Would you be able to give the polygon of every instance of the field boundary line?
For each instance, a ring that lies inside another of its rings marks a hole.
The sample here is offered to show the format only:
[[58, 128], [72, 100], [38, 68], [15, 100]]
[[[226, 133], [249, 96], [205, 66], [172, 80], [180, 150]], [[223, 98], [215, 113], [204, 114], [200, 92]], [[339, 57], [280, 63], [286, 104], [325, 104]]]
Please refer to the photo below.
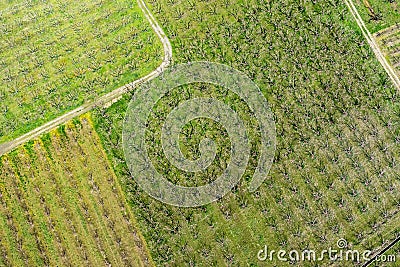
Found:
[[391, 36], [392, 33], [389, 32], [394, 29], [395, 30], [396, 30], [400, 29], [400, 23], [397, 23], [393, 25], [378, 31], [372, 35], [376, 36], [376, 38], [379, 38], [386, 35], [387, 36]]
[[381, 256], [382, 255], [390, 249], [396, 245], [396, 243], [400, 241], [400, 236], [399, 236], [394, 240], [387, 246], [382, 249], [372, 257], [369, 261], [362, 265], [362, 267], [367, 267], [376, 261], [377, 257]]
[[126, 93], [134, 89], [139, 85], [156, 77], [166, 69], [172, 63], [172, 47], [170, 42], [163, 30], [159, 25], [149, 9], [147, 7], [144, 0], [137, 0], [137, 3], [156, 34], [162, 43], [164, 52], [163, 61], [155, 70], [143, 77], [116, 89], [102, 96], [91, 102], [83, 104], [83, 105], [73, 110], [68, 112], [53, 120], [48, 122], [29, 132], [11, 141], [0, 144], [0, 156], [1, 156], [11, 151], [15, 148], [65, 123], [70, 120], [91, 110], [97, 107], [102, 107], [106, 105], [117, 101]]
[[385, 57], [381, 50], [379, 46], [372, 35], [369, 31], [359, 13], [352, 0], [344, 0], [350, 11], [352, 15], [356, 21], [362, 33], [367, 40], [374, 53], [378, 60], [385, 70], [394, 84], [398, 91], [399, 89], [400, 91], [400, 80], [392, 66], [390, 64]]

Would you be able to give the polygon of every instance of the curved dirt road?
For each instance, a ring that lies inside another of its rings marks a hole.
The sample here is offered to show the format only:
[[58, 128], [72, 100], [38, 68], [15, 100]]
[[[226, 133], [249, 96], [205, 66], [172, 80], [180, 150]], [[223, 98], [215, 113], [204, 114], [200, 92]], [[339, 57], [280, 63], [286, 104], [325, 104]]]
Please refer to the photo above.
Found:
[[83, 105], [49, 122], [17, 138], [12, 141], [0, 144], [0, 156], [9, 152], [20, 145], [37, 137], [49, 131], [74, 118], [87, 112], [96, 107], [103, 106], [116, 101], [121, 98], [123, 94], [135, 88], [140, 84], [156, 77], [166, 68], [171, 64], [172, 56], [172, 47], [169, 40], [147, 7], [143, 0], [138, 0], [138, 3], [146, 18], [162, 43], [164, 51], [164, 57], [162, 62], [158, 68], [147, 75], [137, 80], [136, 80], [100, 97], [94, 101]]

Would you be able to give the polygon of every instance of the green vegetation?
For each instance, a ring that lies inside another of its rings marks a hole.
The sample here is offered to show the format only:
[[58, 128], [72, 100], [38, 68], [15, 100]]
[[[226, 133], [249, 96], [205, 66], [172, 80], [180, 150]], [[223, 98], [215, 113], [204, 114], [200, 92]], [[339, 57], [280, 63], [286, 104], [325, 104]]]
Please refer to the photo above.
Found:
[[[399, 236], [398, 234], [400, 230], [398, 224], [400, 213], [397, 213], [390, 221], [386, 226], [387, 232], [383, 234], [379, 234], [379, 242], [386, 245], [378, 247], [376, 247], [371, 255], [375, 255], [383, 249], [393, 241]], [[397, 265], [393, 262], [395, 261], [398, 262], [399, 259], [398, 250], [400, 243], [396, 243], [395, 245], [384, 253], [385, 256], [383, 256], [377, 261], [371, 264], [371, 267], [386, 266], [384, 267], [395, 266]], [[395, 255], [396, 259], [393, 259]]]
[[[218, 202], [199, 208], [178, 208], [162, 204], [141, 191], [130, 176], [125, 163], [121, 143], [122, 121], [130, 97], [126, 97], [105, 110], [95, 110], [95, 124], [116, 173], [122, 183], [155, 262], [160, 265], [233, 266], [258, 266], [257, 252], [266, 245], [273, 249], [325, 249], [336, 246], [338, 238], [345, 238], [353, 248], [375, 249], [381, 245], [381, 238], [400, 228], [396, 215], [400, 202], [399, 158], [400, 154], [400, 117], [399, 96], [357, 28], [343, 1], [257, 1], [228, 1], [224, 0], [190, 1], [163, 0], [150, 2], [152, 11], [172, 41], [176, 63], [198, 60], [205, 60], [225, 63], [246, 73], [257, 83], [268, 100], [275, 117], [277, 129], [277, 149], [271, 173], [256, 193], [247, 193], [246, 186], [256, 165], [257, 153], [253, 155], [242, 184]], [[227, 99], [233, 107], [242, 108], [244, 117], [248, 111], [244, 105], [217, 88], [196, 86], [178, 88], [154, 107], [154, 117], [149, 118], [148, 146], [153, 162], [162, 166], [159, 171], [180, 176], [166, 176], [179, 184], [185, 176], [170, 168], [159, 148], [159, 126], [172, 106], [192, 95], [201, 94]], [[195, 147], [199, 139], [196, 135], [214, 136], [219, 126], [199, 120], [184, 129], [183, 136], [193, 138], [193, 143], [182, 140], [182, 148], [196, 155]], [[214, 172], [218, 173], [228, 159], [221, 148]], [[195, 181], [208, 182], [216, 176], [207, 171]], [[254, 133], [252, 149], [256, 151], [258, 140]], [[248, 129], [257, 132], [257, 127], [250, 124]], [[222, 137], [219, 145], [229, 145]], [[282, 266], [289, 263], [264, 263]], [[342, 261], [339, 266], [354, 265]], [[301, 262], [301, 266], [315, 265]]]
[[[394, 246], [389, 249], [384, 253], [376, 258], [376, 260], [369, 266], [372, 267], [385, 267], [398, 266], [396, 264], [400, 259], [400, 242], [397, 242]], [[396, 232], [392, 234], [392, 238], [394, 236], [398, 237], [398, 228], [397, 230], [397, 234]], [[386, 240], [386, 244], [388, 245], [390, 240]], [[379, 252], [382, 249], [378, 249]]]
[[162, 56], [162, 46], [136, 2], [128, 0], [106, 1], [101, 0], [81, 1], [52, 0], [46, 1], [1, 1], [0, 7], [0, 143], [13, 139], [74, 108], [96, 97], [137, 79], [152, 71], [160, 64]]
[[148, 266], [152, 263], [141, 234], [136, 230], [136, 223], [126, 202], [112, 169], [107, 160], [99, 139], [92, 127], [90, 117], [82, 117], [80, 121], [71, 122], [66, 125], [64, 132], [57, 130], [2, 157], [0, 163], [0, 266], [102, 266], [110, 264], [114, 266]]
[[396, 24], [400, 23], [400, 4], [398, 0], [353, 0], [354, 3], [358, 11], [365, 22], [369, 30], [374, 33], [387, 28]]
[[397, 243], [397, 244], [387, 251], [381, 256], [380, 257], [379, 262], [375, 262], [375, 263], [370, 266], [372, 267], [387, 267], [394, 266], [395, 262], [399, 261], [400, 257], [400, 242]]
[[371, 267], [390, 267], [395, 266], [396, 262], [399, 260], [400, 254], [400, 249], [399, 245], [396, 246], [389, 250], [379, 257], [379, 261], [376, 261], [369, 265]]
[[392, 26], [381, 31], [375, 34], [375, 37], [386, 56], [389, 61], [392, 65], [397, 71], [397, 73], [400, 69], [400, 24], [395, 24], [397, 25]]

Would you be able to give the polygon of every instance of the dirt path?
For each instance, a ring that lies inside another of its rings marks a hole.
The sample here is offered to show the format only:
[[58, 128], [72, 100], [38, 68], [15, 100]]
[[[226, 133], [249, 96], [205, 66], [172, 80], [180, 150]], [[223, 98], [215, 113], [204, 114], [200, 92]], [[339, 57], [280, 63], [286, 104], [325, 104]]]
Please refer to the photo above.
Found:
[[352, 0], [344, 0], [350, 11], [357, 23], [362, 33], [367, 40], [369, 44], [376, 56], [378, 60], [381, 64], [398, 90], [400, 90], [400, 80], [397, 75], [394, 69], [393, 68], [386, 59], [379, 47], [374, 38], [367, 28], [364, 22], [358, 12]]
[[96, 107], [104, 106], [119, 100], [123, 94], [135, 88], [140, 84], [156, 77], [166, 68], [171, 64], [172, 56], [172, 47], [169, 40], [145, 4], [143, 0], [138, 0], [138, 3], [146, 18], [162, 43], [164, 51], [164, 56], [163, 61], [158, 68], [147, 75], [141, 78], [123, 86], [107, 94], [100, 97], [94, 101], [83, 105], [49, 122], [17, 138], [12, 141], [0, 144], [0, 156], [9, 152], [20, 145], [50, 131], [51, 130], [70, 120], [91, 110]]

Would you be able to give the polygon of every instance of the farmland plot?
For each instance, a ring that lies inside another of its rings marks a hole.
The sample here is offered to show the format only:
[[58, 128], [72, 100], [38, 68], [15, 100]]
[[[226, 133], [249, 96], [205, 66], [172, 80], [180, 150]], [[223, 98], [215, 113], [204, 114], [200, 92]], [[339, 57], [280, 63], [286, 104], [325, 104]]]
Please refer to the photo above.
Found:
[[162, 46], [142, 12], [136, 1], [123, 0], [111, 1], [98, 0], [82, 1], [51, 0], [41, 1], [20, 0], [16, 1], [0, 1], [0, 143], [13, 139], [82, 104], [147, 74], [158, 66], [162, 57]]
[[389, 61], [395, 69], [398, 75], [400, 74], [400, 23], [399, 23], [378, 32], [374, 35], [380, 46], [382, 50], [385, 54]]
[[[392, 239], [399, 230], [400, 183], [399, 172], [399, 95], [358, 30], [343, 1], [227, 1], [221, 0], [199, 1], [169, 1], [150, 1], [153, 13], [163, 26], [175, 49], [175, 62], [205, 60], [224, 63], [243, 71], [256, 82], [267, 99], [275, 116], [277, 136], [277, 149], [271, 171], [264, 183], [254, 194], [245, 190], [257, 163], [257, 134], [252, 135], [254, 152], [242, 184], [218, 202], [199, 208], [178, 208], [169, 206], [152, 199], [134, 183], [125, 164], [121, 141], [122, 122], [129, 98], [115, 104], [108, 109], [96, 111], [96, 126], [115, 169], [126, 190], [137, 218], [144, 225], [142, 230], [156, 263], [173, 266], [187, 264], [202, 266], [220, 265], [239, 266], [253, 265], [286, 266], [290, 263], [277, 262], [259, 262], [257, 252], [266, 245], [273, 249], [321, 249], [335, 248], [337, 240], [344, 237], [352, 248], [377, 249], [386, 240]], [[232, 105], [232, 109], [247, 112], [238, 99], [217, 88], [205, 90], [203, 85], [177, 88], [155, 106], [148, 125], [148, 151], [154, 164], [165, 177], [178, 184], [193, 185], [193, 177], [197, 184], [210, 182], [230, 160], [222, 148], [218, 152], [213, 172], [205, 173], [202, 177], [189, 174], [185, 176], [169, 165], [162, 152], [159, 130], [167, 113], [188, 97], [200, 96], [221, 98]], [[202, 136], [216, 136], [222, 139], [218, 144], [230, 146], [220, 128], [206, 121], [195, 121], [182, 131], [181, 146], [189, 158], [198, 155], [197, 145]], [[316, 266], [317, 263], [300, 262], [296, 266]], [[256, 124], [249, 123], [249, 131], [257, 132]], [[338, 266], [354, 266], [353, 262], [340, 262]]]
[[391, 1], [381, 0], [352, 0], [354, 4], [355, 4], [360, 15], [366, 24], [371, 33], [376, 33], [389, 27], [397, 23], [400, 23], [400, 3], [396, 0]]
[[17, 266], [145, 266], [152, 265], [144, 242], [136, 227], [135, 222], [114, 175], [108, 163], [97, 135], [92, 128], [89, 116], [69, 124], [2, 157], [0, 172], [0, 265]]

